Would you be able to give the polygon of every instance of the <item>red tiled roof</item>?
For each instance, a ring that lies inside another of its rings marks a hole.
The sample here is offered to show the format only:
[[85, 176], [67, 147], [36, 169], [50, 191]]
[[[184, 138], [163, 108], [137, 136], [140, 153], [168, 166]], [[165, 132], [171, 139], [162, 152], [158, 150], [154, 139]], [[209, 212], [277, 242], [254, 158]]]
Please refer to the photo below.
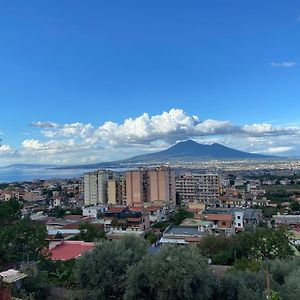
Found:
[[233, 218], [231, 214], [208, 214], [207, 216], [207, 220], [214, 221], [232, 221], [232, 217]]
[[130, 208], [130, 211], [135, 212], [139, 212], [143, 211], [143, 208], [141, 207], [134, 207]]
[[120, 213], [125, 210], [126, 207], [109, 207], [108, 212], [113, 213]]
[[95, 246], [95, 244], [90, 242], [76, 241], [64, 241], [63, 243], [50, 250], [51, 260], [68, 260], [77, 258], [84, 254], [86, 252], [92, 250]]

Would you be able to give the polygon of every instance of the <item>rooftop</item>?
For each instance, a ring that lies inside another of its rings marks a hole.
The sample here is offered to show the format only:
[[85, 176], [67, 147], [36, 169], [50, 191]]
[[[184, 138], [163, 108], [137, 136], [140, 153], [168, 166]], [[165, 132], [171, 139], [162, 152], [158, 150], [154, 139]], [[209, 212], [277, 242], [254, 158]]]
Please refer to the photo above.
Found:
[[64, 241], [63, 243], [50, 250], [51, 260], [66, 260], [75, 259], [83, 255], [85, 252], [90, 251], [95, 247], [95, 244], [90, 242], [76, 241]]
[[9, 269], [9, 270], [1, 272], [0, 275], [0, 276], [3, 280], [4, 283], [6, 283], [10, 284], [18, 281], [26, 277], [27, 277], [27, 275], [17, 270], [11, 269]]
[[172, 226], [165, 230], [164, 234], [177, 235], [183, 235], [198, 236], [202, 234], [198, 231], [198, 227], [194, 226]]
[[210, 221], [232, 221], [233, 218], [231, 214], [208, 214], [206, 217], [207, 220]]
[[109, 207], [108, 212], [111, 213], [119, 213], [123, 212], [126, 208], [126, 206], [117, 206], [113, 207]]

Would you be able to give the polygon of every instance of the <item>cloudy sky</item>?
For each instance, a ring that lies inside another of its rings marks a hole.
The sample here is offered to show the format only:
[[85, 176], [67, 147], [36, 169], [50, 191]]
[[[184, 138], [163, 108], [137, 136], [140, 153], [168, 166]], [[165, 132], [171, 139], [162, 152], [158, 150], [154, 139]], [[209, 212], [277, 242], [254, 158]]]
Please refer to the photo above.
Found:
[[0, 166], [15, 163], [53, 163], [57, 164], [84, 163], [112, 160], [163, 149], [178, 141], [192, 138], [202, 143], [217, 142], [244, 151], [285, 156], [300, 155], [300, 2], [296, 0], [189, 0], [157, 0], [145, 1], [135, 0], [85, 1], [79, 0], [27, 1], [0, 1], [0, 105]]

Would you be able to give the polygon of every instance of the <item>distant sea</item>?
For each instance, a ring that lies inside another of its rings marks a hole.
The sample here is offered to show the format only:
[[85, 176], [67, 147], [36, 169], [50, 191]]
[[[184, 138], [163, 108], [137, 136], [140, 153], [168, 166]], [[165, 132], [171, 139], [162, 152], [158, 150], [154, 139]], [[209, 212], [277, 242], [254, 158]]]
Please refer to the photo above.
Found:
[[39, 179], [64, 178], [69, 178], [80, 177], [84, 173], [93, 170], [79, 169], [41, 169], [43, 168], [35, 169], [13, 169], [7, 168], [9, 169], [0, 169], [0, 182], [3, 183], [8, 182], [6, 183], [14, 182], [31, 181]]
[[[61, 169], [39, 168], [34, 169], [20, 168], [21, 169], [15, 168], [0, 168], [0, 183], [7, 183], [16, 182], [31, 181], [41, 179], [41, 180], [46, 179], [58, 178], [63, 179], [79, 177], [83, 175], [84, 173], [93, 171], [93, 169]], [[128, 170], [128, 169], [119, 168], [117, 169], [112, 169], [115, 171], [120, 172]]]

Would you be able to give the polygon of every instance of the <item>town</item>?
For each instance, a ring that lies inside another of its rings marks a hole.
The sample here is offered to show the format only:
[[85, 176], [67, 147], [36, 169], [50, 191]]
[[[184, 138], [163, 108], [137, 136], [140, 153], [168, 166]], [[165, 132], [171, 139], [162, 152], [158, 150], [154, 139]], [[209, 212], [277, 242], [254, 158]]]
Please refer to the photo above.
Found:
[[[0, 210], [2, 227], [14, 223], [13, 219], [7, 224], [4, 218], [11, 219], [10, 210], [20, 208], [20, 220], [28, 220], [28, 229], [35, 224], [41, 226], [39, 230], [45, 231], [39, 250], [38, 257], [43, 253], [44, 259], [52, 261], [53, 272], [62, 272], [61, 268], [67, 263], [72, 265], [105, 241], [120, 242], [134, 237], [146, 242], [149, 254], [164, 251], [166, 245], [178, 245], [184, 247], [198, 247], [201, 254], [207, 257], [210, 267], [221, 276], [231, 266], [237, 266], [244, 258], [242, 254], [239, 259], [236, 249], [233, 258], [231, 253], [224, 257], [210, 251], [212, 245], [204, 246], [210, 243], [221, 244], [219, 251], [226, 251], [222, 247], [232, 239], [232, 243], [245, 233], [265, 230], [268, 235], [278, 231], [287, 242], [290, 252], [274, 254], [274, 256], [299, 255], [300, 245], [300, 176], [296, 174], [287, 176], [279, 175], [243, 175], [239, 177], [230, 173], [215, 174], [210, 172], [204, 173], [174, 169], [165, 164], [154, 167], [142, 167], [124, 172], [117, 172], [110, 170], [97, 170], [83, 174], [81, 178], [40, 180], [30, 182], [4, 183], [0, 184]], [[6, 232], [1, 232], [1, 277], [8, 295], [18, 290], [17, 286], [34, 272], [46, 272], [35, 260], [31, 248], [26, 255], [27, 240], [19, 240], [14, 236], [16, 245], [10, 244], [12, 252], [22, 250], [16, 256], [9, 254], [4, 239], [9, 237]], [[61, 277], [57, 274], [59, 280], [54, 285], [68, 287], [70, 274]], [[52, 296], [57, 291], [52, 287]]]

